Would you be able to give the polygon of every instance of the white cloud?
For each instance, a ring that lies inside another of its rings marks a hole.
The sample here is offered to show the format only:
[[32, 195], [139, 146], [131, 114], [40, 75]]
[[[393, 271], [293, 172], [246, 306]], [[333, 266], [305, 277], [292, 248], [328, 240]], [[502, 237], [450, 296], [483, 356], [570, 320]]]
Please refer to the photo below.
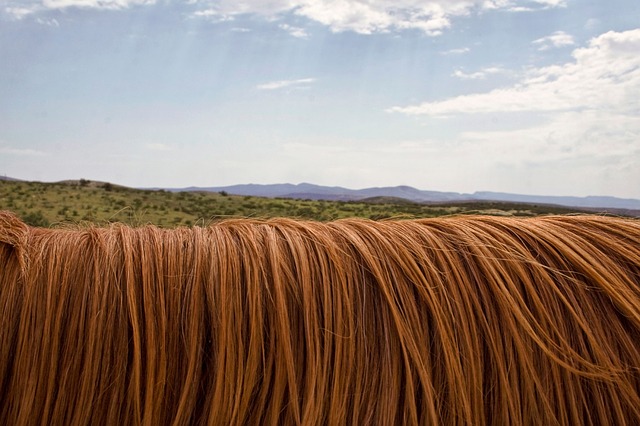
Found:
[[[561, 65], [532, 69], [513, 86], [479, 94], [467, 95], [405, 107], [393, 107], [389, 111], [436, 117], [444, 117], [466, 123], [492, 122], [491, 126], [466, 124], [466, 130], [453, 137], [450, 143], [462, 162], [486, 181], [485, 186], [523, 192], [521, 185], [548, 189], [547, 193], [575, 193], [576, 188], [588, 188], [589, 194], [629, 195], [629, 187], [640, 181], [640, 60], [640, 29], [621, 33], [609, 32], [591, 40], [587, 46], [573, 51], [573, 60]], [[515, 119], [528, 117], [522, 126], [511, 125]], [[473, 118], [469, 114], [488, 114]]]
[[488, 67], [473, 73], [466, 73], [461, 70], [455, 70], [452, 76], [465, 80], [477, 80], [486, 79], [490, 75], [503, 74], [509, 72], [503, 68], [499, 67]]
[[640, 112], [640, 57], [637, 53], [640, 49], [640, 29], [621, 33], [609, 32], [591, 40], [587, 47], [574, 50], [573, 55], [574, 60], [563, 65], [553, 66], [530, 70], [522, 81], [511, 87], [499, 89], [484, 93], [459, 96], [441, 101], [427, 102], [417, 105], [390, 108], [389, 111], [415, 115], [446, 116], [444, 115], [524, 111], [536, 111], [543, 112], [598, 109], [634, 113]]
[[16, 20], [21, 20], [30, 15], [37, 12], [39, 9], [37, 5], [33, 5], [29, 7], [5, 7], [5, 13], [8, 14], [11, 19]]
[[42, 3], [45, 8], [50, 9], [63, 9], [72, 7], [85, 8], [108, 9], [112, 10], [123, 9], [139, 5], [148, 5], [155, 4], [156, 0], [43, 0]]
[[410, 24], [417, 25], [425, 25], [429, 24], [433, 26], [432, 30], [438, 31], [443, 26], [449, 26], [448, 22], [433, 24], [435, 18], [437, 22], [446, 18], [440, 14], [439, 16], [433, 18], [425, 16], [423, 18], [413, 19], [398, 16], [394, 18], [386, 5], [370, 4], [358, 1], [351, 1], [340, 0], [333, 2], [308, 2], [295, 11], [298, 15], [302, 15], [329, 27], [335, 32], [352, 31], [363, 34], [388, 31], [391, 27], [403, 25], [407, 29]]
[[205, 10], [200, 10], [193, 13], [190, 17], [197, 18], [203, 18], [216, 23], [233, 21], [235, 18], [231, 15], [226, 14], [222, 13], [215, 9], [207, 9]]
[[[243, 1], [231, 0], [187, 0], [181, 2], [194, 10], [189, 16], [218, 22], [232, 20], [239, 15], [256, 15], [275, 21], [292, 14], [324, 25], [336, 32], [350, 31], [362, 34], [382, 33], [392, 31], [417, 30], [431, 36], [438, 36], [451, 27], [453, 19], [485, 11], [522, 9], [524, 3], [527, 10], [540, 10], [565, 6], [566, 0], [359, 0], [247, 0]], [[157, 4], [157, 0], [41, 0], [30, 7], [18, 6], [5, 8], [5, 13], [17, 20], [36, 11], [73, 8], [88, 8], [108, 10], [120, 10], [132, 7]], [[304, 37], [305, 31], [302, 27], [291, 27], [290, 33], [297, 37]]]
[[280, 23], [279, 28], [287, 32], [292, 36], [297, 38], [301, 38], [305, 39], [308, 38], [308, 34], [303, 28], [287, 25], [289, 24], [281, 24]]
[[451, 50], [440, 52], [440, 54], [445, 55], [459, 55], [464, 54], [470, 52], [470, 48], [466, 47], [462, 48], [452, 49]]
[[[509, 12], [532, 12], [544, 10], [548, 10], [554, 8], [563, 8], [567, 7], [567, 0], [534, 0], [531, 2], [520, 2], [505, 0], [488, 3], [499, 3], [501, 9], [503, 9]], [[518, 5], [518, 3], [522, 3], [527, 4], [526, 6]]]
[[542, 51], [547, 50], [553, 48], [558, 48], [576, 45], [573, 36], [562, 31], [557, 31], [550, 35], [533, 41], [531, 44], [538, 45], [538, 50]]
[[218, 0], [214, 2], [208, 1], [202, 2], [192, 1], [188, 4], [195, 4], [204, 3], [205, 9], [195, 12], [193, 16], [207, 17], [215, 15], [232, 17], [237, 15], [254, 14], [272, 18], [284, 13], [291, 12], [301, 3], [297, 0], [287, 1], [289, 0], [249, 0], [240, 2], [235, 0]]
[[482, 4], [482, 8], [488, 10], [494, 10], [506, 8], [511, 7], [513, 2], [510, 0], [485, 0]]
[[303, 78], [305, 79], [289, 80], [283, 80], [270, 82], [259, 85], [255, 87], [260, 90], [276, 90], [285, 88], [290, 87], [306, 87], [310, 84], [315, 82], [317, 80], [314, 78]]
[[[4, 12], [11, 20], [21, 20], [29, 16], [37, 16], [45, 14], [49, 11], [66, 9], [71, 8], [77, 8], [111, 10], [120, 10], [129, 8], [133, 6], [153, 5], [157, 0], [45, 0], [37, 1], [11, 0], [6, 2], [8, 6], [4, 8]], [[42, 17], [38, 17], [34, 19], [38, 24], [56, 27], [60, 26], [59, 23], [55, 18]]]
[[567, 0], [534, 0], [534, 2], [548, 8], [554, 8], [558, 7], [563, 8], [567, 6]]
[[[414, 30], [421, 31], [428, 35], [435, 36], [440, 34], [452, 25], [452, 19], [465, 16], [484, 10], [507, 10], [519, 7], [520, 2], [529, 5], [527, 10], [541, 10], [556, 7], [565, 7], [565, 0], [536, 0], [532, 1], [516, 0], [372, 0], [249, 0], [241, 2], [234, 0], [217, 0], [213, 6], [207, 1], [208, 13], [225, 16], [252, 14], [262, 15], [274, 20], [285, 14], [291, 13], [325, 25], [335, 32], [351, 31], [362, 34], [382, 33], [391, 31]], [[193, 16], [204, 16], [201, 11], [200, 15], [194, 14]]]
[[511, 7], [507, 10], [510, 12], [531, 12], [535, 11], [535, 9], [530, 7], [518, 6], [513, 6], [515, 7]]

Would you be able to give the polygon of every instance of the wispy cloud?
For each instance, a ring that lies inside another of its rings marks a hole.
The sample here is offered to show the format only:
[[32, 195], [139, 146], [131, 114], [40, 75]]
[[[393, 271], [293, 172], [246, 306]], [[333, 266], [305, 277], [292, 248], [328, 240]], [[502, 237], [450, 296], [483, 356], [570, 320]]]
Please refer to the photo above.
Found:
[[576, 45], [573, 36], [562, 31], [557, 31], [550, 35], [533, 41], [532, 44], [537, 45], [539, 51], [548, 50], [552, 48], [558, 48], [571, 46]]
[[[232, 20], [239, 15], [258, 15], [272, 21], [277, 21], [288, 15], [296, 15], [324, 25], [336, 32], [350, 31], [362, 34], [384, 33], [394, 31], [417, 30], [431, 36], [439, 35], [452, 26], [452, 19], [488, 10], [534, 11], [566, 6], [566, 0], [429, 0], [418, 2], [414, 0], [379, 0], [374, 2], [365, 0], [247, 0], [241, 2], [233, 0], [199, 1], [188, 0], [183, 3], [191, 9], [189, 17], [204, 19], [214, 22], [223, 22]], [[17, 20], [32, 13], [55, 9], [77, 8], [107, 10], [121, 10], [133, 7], [158, 4], [158, 0], [42, 0], [27, 7], [20, 4], [5, 8], [5, 13]], [[307, 34], [306, 29], [283, 23], [280, 27], [295, 37], [305, 38]]]
[[24, 2], [13, 0], [4, 0], [5, 4], [8, 4], [3, 11], [11, 20], [21, 20], [29, 16], [39, 16], [35, 20], [38, 24], [55, 27], [59, 27], [59, 22], [54, 18], [42, 16], [53, 10], [59, 10], [75, 8], [106, 10], [118, 10], [127, 9], [134, 6], [140, 6], [156, 4], [156, 0], [47, 0]]
[[52, 9], [64, 9], [73, 7], [82, 8], [89, 8], [113, 10], [120, 9], [125, 9], [132, 6], [145, 5], [151, 5], [156, 3], [156, 0], [43, 0], [42, 4], [45, 8]]
[[36, 17], [36, 22], [41, 25], [53, 27], [57, 27], [56, 28], [60, 26], [59, 22], [54, 18], [50, 18], [38, 17], [37, 19]]
[[482, 9], [489, 10], [495, 10], [507, 8], [512, 6], [513, 2], [512, 0], [484, 0], [481, 5]]
[[[295, 15], [322, 24], [334, 32], [350, 31], [362, 34], [382, 33], [396, 31], [417, 30], [431, 36], [438, 36], [451, 27], [454, 18], [467, 16], [484, 11], [496, 10], [527, 11], [541, 10], [566, 6], [566, 0], [427, 0], [418, 2], [414, 0], [341, 0], [337, 1], [321, 0], [247, 0], [240, 2], [235, 0], [198, 1], [188, 0], [183, 3], [191, 9], [189, 17], [204, 19], [214, 22], [229, 21], [240, 15], [257, 15], [275, 22], [287, 16]], [[17, 20], [36, 12], [74, 8], [110, 10], [120, 10], [138, 6], [155, 5], [159, 0], [42, 0], [27, 7], [20, 5], [5, 8], [5, 13]], [[304, 38], [308, 35], [306, 29], [282, 23], [280, 27], [296, 37]]]
[[469, 2], [433, 0], [418, 3], [409, 0], [372, 2], [359, 0], [333, 2], [332, 1], [302, 1], [295, 13], [325, 25], [335, 32], [351, 31], [362, 34], [367, 34], [416, 29], [433, 36], [441, 34], [444, 30], [450, 27], [452, 17], [466, 15], [471, 11]]
[[640, 113], [640, 57], [637, 53], [640, 49], [640, 29], [620, 33], [610, 32], [593, 39], [587, 47], [573, 50], [574, 61], [561, 65], [530, 70], [522, 80], [512, 87], [499, 89], [484, 93], [459, 96], [441, 101], [424, 103], [405, 107], [392, 107], [388, 111], [414, 115], [442, 116], [456, 114], [526, 111], [555, 111], [589, 109], [625, 110], [625, 113]]
[[281, 24], [280, 23], [279, 28], [289, 33], [293, 37], [305, 39], [309, 37], [308, 33], [303, 28], [299, 27], [292, 26], [287, 24]]
[[470, 52], [470, 48], [466, 47], [462, 48], [453, 49], [449, 50], [440, 52], [440, 54], [445, 55], [459, 55], [464, 54]]
[[260, 90], [276, 90], [285, 88], [290, 87], [306, 87], [317, 80], [314, 78], [303, 78], [305, 79], [287, 80], [273, 81], [258, 85], [256, 88]]
[[567, 7], [567, 1], [569, 0], [534, 0], [534, 2], [544, 7], [549, 8], [562, 8]]
[[489, 75], [503, 74], [509, 72], [503, 68], [499, 67], [488, 67], [473, 73], [466, 73], [461, 70], [455, 70], [452, 76], [465, 80], [477, 80], [486, 79]]
[[191, 16], [193, 18], [202, 18], [215, 23], [232, 21], [235, 19], [233, 15], [226, 14], [219, 11], [215, 9], [206, 9], [204, 10], [199, 10], [194, 12]]
[[532, 12], [536, 10], [536, 9], [530, 7], [520, 6], [513, 6], [515, 7], [511, 7], [507, 10], [510, 12], [514, 12], [518, 13], [525, 12]]
[[11, 19], [16, 20], [21, 20], [30, 15], [36, 13], [39, 9], [38, 5], [33, 5], [29, 7], [6, 7], [5, 12]]
[[500, 0], [501, 8], [509, 12], [533, 12], [547, 10], [555, 8], [563, 8], [567, 7], [567, 0], [533, 0], [532, 5], [530, 1], [527, 6], [518, 5], [519, 2], [507, 0]]
[[350, 31], [363, 34], [383, 33], [393, 31], [417, 30], [431, 36], [439, 35], [452, 26], [452, 18], [468, 16], [479, 11], [498, 10], [509, 10], [527, 5], [528, 10], [534, 11], [566, 6], [566, 0], [429, 0], [418, 2], [414, 0], [380, 0], [375, 2], [364, 0], [343, 0], [337, 1], [319, 0], [248, 0], [240, 2], [233, 0], [218, 0], [213, 8], [207, 2], [207, 9], [200, 12], [208, 12], [192, 15], [196, 17], [227, 16], [231, 17], [246, 14], [262, 15], [274, 20], [288, 14], [295, 14], [326, 26], [335, 32]]

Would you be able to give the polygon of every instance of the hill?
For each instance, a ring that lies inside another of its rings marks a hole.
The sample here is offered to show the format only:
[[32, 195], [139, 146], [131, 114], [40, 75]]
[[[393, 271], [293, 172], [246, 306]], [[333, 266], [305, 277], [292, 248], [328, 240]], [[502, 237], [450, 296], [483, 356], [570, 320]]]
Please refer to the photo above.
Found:
[[32, 225], [47, 226], [52, 224], [85, 222], [104, 223], [117, 221], [133, 225], [152, 223], [164, 227], [203, 225], [226, 218], [243, 217], [265, 218], [274, 217], [290, 217], [325, 221], [349, 217], [357, 217], [374, 219], [397, 218], [418, 218], [471, 213], [527, 216], [584, 212], [580, 209], [515, 203], [462, 202], [454, 203], [426, 204], [408, 201], [404, 198], [390, 198], [373, 195], [360, 201], [337, 201], [282, 198], [269, 198], [246, 195], [232, 195], [227, 192], [191, 191], [144, 190], [124, 187], [106, 182], [98, 182], [82, 179], [70, 181], [50, 183], [0, 180], [0, 210], [11, 210]]

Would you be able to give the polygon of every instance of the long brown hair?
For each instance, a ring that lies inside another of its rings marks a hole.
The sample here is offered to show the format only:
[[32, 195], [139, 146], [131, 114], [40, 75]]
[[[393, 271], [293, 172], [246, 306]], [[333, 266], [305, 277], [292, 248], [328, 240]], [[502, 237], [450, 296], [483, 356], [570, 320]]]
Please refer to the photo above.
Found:
[[135, 228], [122, 226], [46, 229], [29, 227], [10, 213], [0, 211], [0, 425], [135, 425], [374, 424], [618, 425], [640, 424], [640, 221], [592, 216], [530, 218], [466, 217], [380, 222], [352, 219], [326, 223], [284, 219], [226, 221], [209, 226], [168, 230], [150, 226]]

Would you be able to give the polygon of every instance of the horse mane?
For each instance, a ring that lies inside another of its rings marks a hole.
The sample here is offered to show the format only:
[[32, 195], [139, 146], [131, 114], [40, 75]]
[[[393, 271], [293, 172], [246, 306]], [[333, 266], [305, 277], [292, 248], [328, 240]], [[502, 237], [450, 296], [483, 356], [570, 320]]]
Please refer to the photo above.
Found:
[[416, 220], [375, 221], [350, 219], [324, 223], [286, 219], [224, 221], [205, 227], [162, 229], [154, 226], [130, 227], [119, 224], [48, 229], [29, 227], [10, 212], [0, 212], [0, 425], [100, 425], [233, 425], [416, 424], [575, 425], [640, 424], [640, 220], [595, 216], [555, 216], [532, 218], [465, 216]]

